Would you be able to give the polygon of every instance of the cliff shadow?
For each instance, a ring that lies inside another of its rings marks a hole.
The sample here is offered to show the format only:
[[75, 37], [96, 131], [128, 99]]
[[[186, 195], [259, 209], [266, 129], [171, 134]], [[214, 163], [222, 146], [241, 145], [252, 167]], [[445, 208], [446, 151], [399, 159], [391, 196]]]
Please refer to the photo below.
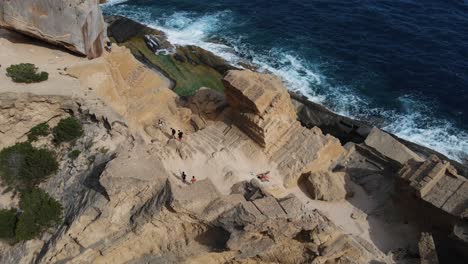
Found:
[[17, 44], [27, 44], [45, 48], [52, 50], [59, 51], [81, 57], [86, 57], [86, 56], [76, 53], [57, 45], [55, 45], [39, 38], [37, 38], [21, 32], [0, 28], [0, 37], [7, 40], [12, 43]]

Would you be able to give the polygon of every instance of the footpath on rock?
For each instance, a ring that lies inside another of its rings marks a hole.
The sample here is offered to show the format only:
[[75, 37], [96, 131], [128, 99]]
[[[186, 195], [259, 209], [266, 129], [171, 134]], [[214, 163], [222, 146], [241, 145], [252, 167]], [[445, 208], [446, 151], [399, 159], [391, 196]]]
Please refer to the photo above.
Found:
[[[75, 9], [59, 13], [60, 5], [47, 9], [49, 0], [21, 3], [34, 8], [12, 13], [22, 5], [9, 1], [0, 2], [0, 24], [9, 30], [0, 29], [0, 103], [0, 151], [20, 143], [29, 142], [33, 148], [48, 150], [57, 160], [57, 169], [39, 181], [37, 187], [61, 205], [61, 219], [28, 239], [0, 237], [0, 263], [439, 263], [466, 263], [468, 185], [462, 165], [451, 163], [435, 153], [410, 147], [391, 135], [357, 121], [339, 118], [292, 97], [277, 76], [223, 66], [222, 62], [199, 57], [193, 48], [177, 47], [177, 60], [167, 57], [152, 57], [150, 65], [146, 59], [170, 45], [152, 31], [136, 35], [126, 28], [119, 32], [119, 18], [113, 18], [110, 37], [123, 45], [113, 44], [111, 50], [102, 49], [105, 39], [101, 26], [102, 17], [97, 1], [71, 1]], [[29, 84], [15, 83], [5, 74], [8, 66], [26, 62], [35, 64], [40, 70], [50, 73], [47, 81]], [[0, 166], [0, 211], [22, 209], [23, 189], [9, 185]], [[82, 133], [71, 141], [57, 142], [57, 133], [37, 133], [37, 126], [59, 127], [61, 120], [70, 119], [78, 120]], [[67, 26], [67, 44], [48, 31], [51, 25], [72, 20], [82, 24], [76, 28]], [[177, 87], [180, 74], [197, 66], [192, 75], [203, 74], [186, 90]], [[76, 56], [78, 48], [84, 31], [101, 32], [81, 54], [93, 59]], [[74, 53], [14, 32], [11, 29], [61, 45]], [[29, 17], [40, 14], [45, 21], [38, 24], [28, 22]], [[171, 136], [172, 127], [185, 133], [181, 140]], [[7, 165], [11, 167], [15, 159], [7, 159]], [[322, 123], [324, 130], [311, 124]], [[187, 181], [182, 180], [182, 171], [187, 175]], [[168, 65], [178, 73], [165, 70]], [[18, 232], [14, 222], [11, 233]], [[146, 52], [139, 57], [137, 50]]]

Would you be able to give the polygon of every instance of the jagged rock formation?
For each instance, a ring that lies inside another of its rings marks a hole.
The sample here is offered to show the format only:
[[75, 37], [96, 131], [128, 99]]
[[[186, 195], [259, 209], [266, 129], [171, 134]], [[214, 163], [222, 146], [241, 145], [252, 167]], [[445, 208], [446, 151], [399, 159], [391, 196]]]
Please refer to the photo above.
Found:
[[100, 9], [98, 0], [75, 0], [65, 1], [43, 0], [24, 0], [20, 1], [10, 0], [5, 0], [0, 2], [0, 26], [20, 32], [66, 48], [74, 52], [85, 55], [89, 58], [95, 58], [100, 56], [104, 49], [104, 41], [106, 38], [106, 27]]
[[[357, 144], [363, 143], [372, 130], [373, 126], [369, 123], [362, 120], [356, 120], [333, 112], [327, 109], [323, 106], [308, 100], [307, 97], [296, 92], [290, 91], [291, 98], [295, 107], [298, 118], [302, 125], [312, 129], [315, 126], [319, 127], [323, 132], [325, 134], [330, 134], [339, 139], [343, 145], [350, 141]], [[391, 134], [391, 136], [422, 158], [426, 158], [432, 155], [436, 155], [448, 161], [463, 175], [468, 175], [468, 168], [466, 162], [462, 164], [462, 163], [450, 159], [444, 155], [432, 149], [428, 148], [398, 137], [395, 135]]]
[[227, 246], [230, 250], [238, 251], [241, 253], [235, 258], [240, 260], [250, 258], [263, 262], [296, 263], [362, 263], [367, 261], [371, 253], [352, 237], [343, 235], [335, 225], [317, 211], [304, 213], [302, 203], [294, 196], [289, 196], [279, 200], [270, 196], [266, 196], [252, 201], [244, 201], [220, 216], [217, 221], [223, 228], [231, 233]]
[[[12, 245], [5, 243], [0, 243], [0, 263], [30, 263], [34, 260], [40, 259], [49, 246], [49, 242], [59, 237], [68, 223], [73, 221], [91, 201], [95, 201], [103, 191], [99, 183], [99, 176], [106, 164], [112, 157], [118, 147], [128, 136], [126, 128], [119, 123], [109, 123], [107, 119], [90, 112], [90, 107], [79, 98], [72, 98], [64, 96], [50, 95], [39, 95], [15, 93], [1, 93], [0, 98], [15, 101], [18, 105], [14, 117], [20, 118], [24, 117], [26, 122], [7, 123], [12, 131], [19, 131], [28, 130], [32, 127], [42, 122], [48, 123], [50, 127], [54, 127], [58, 119], [74, 114], [83, 121], [84, 136], [74, 142], [72, 148], [80, 151], [79, 157], [73, 160], [67, 157], [71, 150], [69, 145], [55, 146], [52, 142], [52, 135], [46, 136], [31, 144], [40, 148], [53, 149], [59, 163], [59, 171], [38, 186], [62, 204], [63, 208], [65, 223], [52, 233], [46, 234], [41, 238]], [[46, 120], [47, 114], [33, 111], [54, 110], [50, 112], [56, 115]], [[14, 143], [24, 141], [24, 137], [13, 137]], [[10, 190], [0, 196], [16, 196]], [[37, 118], [26, 118], [35, 114]], [[0, 208], [5, 208], [0, 203]]]
[[330, 165], [342, 154], [343, 148], [337, 139], [328, 135], [324, 136], [319, 128], [308, 129], [303, 127], [296, 119], [296, 115], [288, 93], [279, 78], [272, 75], [256, 73], [249, 71], [229, 71], [224, 79], [226, 99], [231, 108], [233, 123], [263, 148], [265, 152], [278, 166], [279, 172], [284, 176], [284, 184], [288, 187], [296, 185], [301, 174], [313, 171], [328, 170]]
[[346, 186], [345, 173], [316, 172], [306, 176], [304, 183], [312, 199], [327, 201], [333, 201], [342, 200], [346, 198], [348, 194]]
[[401, 179], [409, 184], [417, 195], [423, 200], [435, 206], [456, 217], [463, 219], [468, 219], [468, 180], [458, 174], [455, 168], [446, 161], [442, 161], [436, 156], [431, 156], [425, 162], [410, 161], [401, 169], [400, 174]]
[[[335, 137], [324, 135], [318, 127], [304, 128], [298, 121], [288, 94], [280, 80], [272, 76], [245, 71], [229, 71], [225, 78], [226, 95], [203, 88], [190, 98], [180, 98], [172, 91], [168, 80], [135, 60], [125, 48], [116, 47], [97, 60], [72, 60], [52, 66], [48, 70], [67, 67], [57, 80], [70, 80], [80, 92], [65, 94], [59, 97], [44, 94], [58, 91], [32, 85], [30, 90], [44, 95], [0, 95], [9, 104], [0, 105], [0, 130], [10, 143], [18, 142], [29, 128], [43, 121], [53, 122], [55, 116], [75, 114], [84, 122], [85, 136], [72, 147], [81, 150], [80, 156], [72, 161], [66, 158], [68, 145], [57, 149], [61, 169], [39, 186], [64, 205], [64, 223], [35, 240], [14, 245], [0, 244], [0, 263], [276, 263], [398, 263], [416, 258], [420, 231], [415, 221], [401, 212], [408, 200], [394, 192], [394, 182], [398, 179], [397, 170], [412, 154], [381, 132], [375, 130], [363, 144], [348, 143], [344, 149]], [[431, 196], [444, 181], [461, 180], [449, 165], [442, 178], [436, 172], [431, 178], [439, 181], [414, 191]], [[296, 183], [308, 174], [318, 176], [312, 178], [314, 191], [322, 200], [341, 199], [332, 203], [311, 200]], [[465, 222], [461, 221], [452, 226], [455, 239], [468, 241]], [[185, 133], [182, 141], [171, 138], [169, 127], [181, 128]], [[269, 171], [270, 182], [259, 182], [256, 173]], [[183, 182], [180, 175], [183, 170], [189, 178], [196, 176], [197, 182], [190, 184]], [[464, 215], [459, 204], [450, 211], [458, 219]], [[347, 185], [352, 185], [359, 197], [347, 197]], [[459, 201], [460, 189], [449, 193], [449, 200]], [[349, 133], [364, 137], [365, 132], [354, 126]], [[326, 210], [344, 204], [353, 211]], [[349, 219], [360, 218], [367, 226], [358, 225], [358, 221], [340, 221], [339, 217]], [[420, 242], [421, 256], [427, 248], [433, 244]], [[433, 233], [437, 251], [440, 234]], [[157, 126], [159, 119], [164, 119], [166, 127]], [[20, 103], [14, 113], [10, 113], [16, 102]], [[421, 167], [420, 163], [412, 161], [416, 166], [415, 170]], [[419, 176], [413, 185], [421, 184]], [[403, 248], [399, 257], [396, 248]], [[43, 140], [34, 144], [48, 144]], [[400, 197], [404, 202], [393, 202]]]
[[[169, 89], [171, 83], [168, 79], [146, 67], [134, 58], [128, 49], [119, 47], [114, 47], [111, 53], [94, 60], [81, 63], [68, 68], [67, 73], [79, 79], [82, 85], [94, 91], [99, 98], [100, 98], [116, 112], [125, 118], [127, 123], [132, 130], [137, 131], [147, 140], [158, 136], [156, 127], [159, 119], [168, 120], [172, 121], [171, 123], [167, 122], [167, 126], [177, 127], [186, 131], [191, 131], [190, 123], [191, 113], [190, 109], [178, 107], [178, 98], [176, 94]], [[158, 111], [154, 111], [154, 107], [158, 107]]]
[[1, 93], [0, 98], [0, 149], [12, 145], [16, 142], [25, 137], [27, 133], [34, 126], [40, 123], [46, 122], [53, 122], [66, 115], [65, 109], [75, 110], [76, 112], [77, 106], [71, 98], [63, 97], [57, 97], [39, 96], [31, 94], [27, 94]]
[[196, 94], [189, 99], [187, 106], [191, 109], [193, 114], [191, 120], [192, 126], [197, 130], [202, 129], [211, 124], [216, 120], [222, 120], [224, 111], [228, 106], [225, 99], [224, 95], [218, 92], [208, 88], [203, 87], [198, 90]]

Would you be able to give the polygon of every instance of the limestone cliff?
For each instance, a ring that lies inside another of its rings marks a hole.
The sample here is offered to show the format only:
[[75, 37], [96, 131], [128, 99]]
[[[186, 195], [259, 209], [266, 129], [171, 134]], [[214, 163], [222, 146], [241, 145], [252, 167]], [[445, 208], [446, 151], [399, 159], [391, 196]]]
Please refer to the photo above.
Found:
[[[59, 161], [59, 170], [38, 185], [63, 205], [64, 221], [33, 240], [14, 243], [0, 242], [0, 263], [331, 263], [414, 263], [420, 251], [423, 261], [438, 252], [458, 252], [453, 245], [463, 247], [466, 239], [466, 181], [450, 165], [435, 158], [425, 160], [395, 141], [393, 137], [375, 129], [358, 143], [349, 143], [343, 146], [337, 138], [323, 133], [318, 127], [306, 128], [299, 122], [287, 90], [276, 76], [248, 71], [229, 71], [224, 78], [225, 94], [208, 89], [201, 89], [193, 96], [183, 99], [173, 92], [168, 79], [136, 60], [125, 47], [116, 47], [99, 58], [91, 61], [67, 57], [63, 52], [28, 44], [16, 45], [13, 41], [1, 40], [0, 56], [13, 65], [34, 54], [28, 50], [38, 51], [34, 62], [52, 72], [48, 84], [17, 85], [6, 78], [0, 80], [5, 83], [0, 89], [0, 148], [26, 140], [25, 135], [33, 126], [43, 122], [54, 124], [58, 118], [73, 115], [83, 123], [84, 135], [73, 144], [53, 145], [49, 135], [34, 143], [55, 150]], [[16, 207], [17, 202], [10, 190], [0, 196], [0, 208]], [[408, 210], [411, 198], [430, 206]], [[181, 129], [185, 134], [181, 140], [172, 138], [170, 128]], [[73, 149], [81, 150], [79, 156], [72, 160], [67, 154]], [[270, 178], [261, 182], [256, 175], [266, 172]], [[424, 235], [419, 244], [420, 232], [432, 232], [433, 240]], [[304, 177], [310, 181], [310, 191], [300, 183]], [[444, 225], [433, 228], [436, 219], [441, 218]], [[405, 190], [400, 192], [397, 184], [403, 184]], [[431, 217], [420, 218], [427, 210]], [[182, 179], [182, 171], [188, 175], [187, 181]], [[334, 202], [315, 201], [312, 197]], [[17, 51], [13, 57], [4, 54]]]
[[99, 57], [102, 53], [104, 49], [104, 41], [106, 38], [106, 27], [99, 6], [98, 0], [75, 0], [65, 1], [43, 0], [23, 0], [19, 1], [11, 0], [2, 0], [0, 3], [0, 26], [18, 31], [20, 32], [66, 48], [74, 52], [85, 55], [89, 58]]

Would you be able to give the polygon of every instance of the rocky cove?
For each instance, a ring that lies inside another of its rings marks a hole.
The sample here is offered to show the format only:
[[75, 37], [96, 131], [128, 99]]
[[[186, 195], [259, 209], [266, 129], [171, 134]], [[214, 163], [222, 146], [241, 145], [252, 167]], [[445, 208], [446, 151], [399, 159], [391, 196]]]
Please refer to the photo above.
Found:
[[[465, 166], [429, 149], [402, 140], [363, 122], [336, 115], [296, 94], [289, 93], [279, 78], [272, 75], [233, 68], [218, 57], [197, 47], [174, 47], [164, 39], [164, 34], [122, 17], [107, 17], [107, 32], [97, 1], [72, 1], [70, 12], [60, 13], [60, 6], [48, 5], [48, 0], [16, 2], [8, 1], [0, 2], [0, 25], [33, 37], [27, 37], [11, 31], [1, 30], [0, 44], [2, 65], [30, 62], [49, 73], [48, 81], [32, 84], [19, 84], [6, 77], [4, 67], [0, 68], [0, 148], [25, 141], [30, 130], [38, 124], [46, 123], [53, 127], [60, 119], [71, 116], [81, 121], [84, 135], [72, 143], [53, 144], [51, 135], [42, 137], [32, 145], [54, 151], [60, 168], [39, 184], [40, 188], [62, 204], [64, 220], [29, 241], [0, 241], [0, 263], [466, 263], [466, 228], [468, 191]], [[18, 192], [4, 188], [0, 198], [0, 209], [18, 208]], [[59, 21], [80, 21], [80, 29], [68, 28], [43, 34]], [[169, 130], [172, 126], [185, 132], [182, 142], [170, 137]], [[187, 185], [180, 178], [182, 170], [199, 180]], [[115, 43], [110, 52], [104, 49], [105, 34]], [[269, 181], [260, 181], [255, 175], [269, 171]], [[37, 24], [33, 17], [45, 15], [47, 23]], [[62, 45], [63, 49], [35, 40], [37, 38]], [[76, 160], [68, 157], [71, 150], [81, 151]], [[59, 38], [66, 29], [71, 38]], [[77, 51], [93, 60], [74, 55]], [[21, 10], [35, 10], [28, 13], [11, 12]], [[158, 123], [161, 119], [165, 125], [162, 129]]]

